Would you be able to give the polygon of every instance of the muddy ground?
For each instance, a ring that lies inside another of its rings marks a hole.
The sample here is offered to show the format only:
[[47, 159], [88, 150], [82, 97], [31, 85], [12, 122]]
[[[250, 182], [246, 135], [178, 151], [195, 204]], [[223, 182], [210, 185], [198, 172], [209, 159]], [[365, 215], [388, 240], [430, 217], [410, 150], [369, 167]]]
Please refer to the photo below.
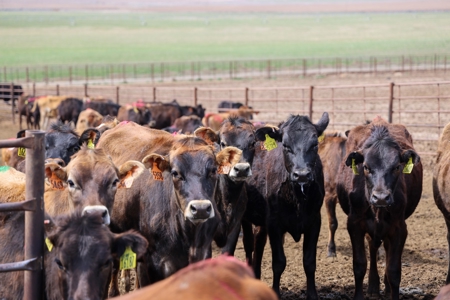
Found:
[[[445, 222], [433, 199], [432, 190], [432, 170], [434, 163], [434, 156], [423, 156], [424, 174], [422, 199], [415, 212], [407, 221], [409, 234], [407, 238], [402, 261], [401, 299], [432, 299], [438, 292], [445, 282], [448, 260]], [[325, 207], [322, 208], [322, 223], [321, 232], [318, 244], [317, 259], [316, 284], [321, 299], [349, 299], [353, 297], [354, 283], [352, 268], [352, 253], [350, 241], [346, 227], [346, 216], [338, 205], [337, 210], [339, 225], [336, 235], [337, 251], [337, 257], [333, 259], [326, 257], [326, 250], [328, 230]], [[302, 241], [296, 244], [288, 234], [285, 240], [285, 249], [287, 260], [287, 267], [281, 278], [282, 299], [305, 299], [306, 283], [302, 263]], [[13, 137], [18, 129], [18, 124], [13, 125], [9, 116], [2, 115], [0, 119], [0, 139]], [[262, 280], [271, 286], [272, 278], [270, 248], [267, 244], [262, 269]], [[245, 256], [241, 239], [237, 246], [236, 256], [243, 260]], [[384, 271], [384, 255], [378, 262], [378, 270], [381, 275]], [[367, 272], [364, 286], [367, 288]], [[215, 250], [215, 255], [219, 254]]]

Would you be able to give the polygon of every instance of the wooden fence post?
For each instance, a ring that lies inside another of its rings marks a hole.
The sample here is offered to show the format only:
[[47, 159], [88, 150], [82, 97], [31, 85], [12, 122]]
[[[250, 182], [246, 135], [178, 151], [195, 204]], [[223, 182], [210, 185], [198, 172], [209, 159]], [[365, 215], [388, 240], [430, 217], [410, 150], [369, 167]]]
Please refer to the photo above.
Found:
[[56, 87], [56, 95], [59, 96], [60, 94], [59, 84], [57, 84]]
[[194, 106], [197, 106], [198, 98], [198, 89], [196, 86], [194, 89]]
[[87, 97], [88, 97], [88, 85], [86, 82], [84, 85], [84, 96]]
[[120, 101], [119, 94], [119, 86], [116, 86], [116, 104], [119, 104], [119, 99]]
[[249, 102], [249, 89], [247, 86], [245, 89], [245, 106], [249, 107], [248, 106]]
[[314, 86], [310, 86], [309, 95], [309, 112], [308, 112], [310, 120], [312, 120], [313, 110], [313, 96]]
[[33, 92], [33, 97], [36, 97], [36, 85], [34, 81], [33, 84], [32, 88]]
[[14, 89], [14, 85], [12, 82], [10, 85], [10, 90], [12, 111], [12, 119], [14, 125], [15, 123], [15, 106]]
[[156, 87], [153, 87], [153, 102], [156, 102]]
[[389, 85], [389, 105], [388, 118], [388, 122], [391, 123], [392, 123], [393, 115], [393, 109], [394, 91], [394, 82], [391, 82]]

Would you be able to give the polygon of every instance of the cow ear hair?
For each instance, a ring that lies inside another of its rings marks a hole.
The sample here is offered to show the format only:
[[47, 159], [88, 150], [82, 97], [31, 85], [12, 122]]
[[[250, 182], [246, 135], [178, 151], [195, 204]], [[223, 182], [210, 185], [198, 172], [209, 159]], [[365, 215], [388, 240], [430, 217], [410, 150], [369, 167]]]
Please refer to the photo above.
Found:
[[[234, 165], [239, 162], [242, 154], [242, 151], [236, 147], [228, 146], [221, 150], [216, 156], [216, 160], [219, 166], [219, 170], [221, 168], [229, 167], [228, 168]], [[227, 172], [221, 172], [224, 173], [229, 173]]]
[[345, 162], [346, 166], [351, 167], [352, 165], [352, 161], [354, 158], [355, 162], [355, 165], [357, 165], [363, 162], [364, 161], [364, 157], [362, 153], [357, 151], [353, 151], [355, 152], [350, 153], [347, 158]]
[[45, 165], [45, 175], [47, 180], [50, 184], [52, 187], [52, 189], [63, 190], [65, 189], [65, 183], [67, 180], [67, 173], [65, 169], [56, 163], [55, 162], [51, 162], [46, 164]]
[[140, 234], [132, 230], [123, 233], [114, 235], [113, 243], [111, 251], [118, 257], [121, 257], [125, 251], [127, 247], [130, 247], [134, 253], [136, 253], [137, 258], [141, 258], [146, 252], [149, 245], [148, 241]]
[[82, 145], [85, 143], [88, 144], [88, 141], [91, 140], [94, 145], [98, 145], [97, 144], [101, 135], [99, 130], [94, 128], [88, 128], [82, 133], [79, 140], [79, 144]]
[[281, 133], [278, 127], [269, 125], [265, 125], [265, 126], [260, 128], [256, 130], [255, 134], [256, 140], [261, 141], [265, 141], [266, 137], [265, 137], [267, 133], [271, 138], [272, 138], [281, 143], [282, 137]]
[[345, 135], [347, 138], [350, 132], [350, 130], [347, 130], [345, 131]]
[[219, 141], [219, 135], [212, 129], [208, 127], [200, 127], [194, 131], [194, 136], [195, 136], [202, 139], [208, 143], [210, 145], [214, 145], [214, 143], [218, 143]]
[[153, 153], [144, 157], [142, 161], [145, 167], [151, 171], [162, 171], [169, 170], [170, 168], [169, 159], [167, 156], [163, 156], [155, 153]]
[[138, 161], [131, 160], [122, 164], [119, 168], [119, 177], [120, 183], [117, 188], [124, 188], [122, 187], [130, 188], [132, 185], [133, 181], [139, 177], [143, 172], [145, 168], [145, 167], [142, 163]]
[[410, 157], [411, 159], [412, 157], [412, 161], [415, 165], [416, 164], [420, 162], [420, 157], [414, 150], [410, 149], [403, 151], [402, 155], [401, 156], [401, 162], [403, 163], [407, 163]]
[[324, 112], [320, 120], [315, 124], [314, 125], [317, 131], [317, 135], [320, 136], [324, 132], [327, 127], [329, 123], [329, 116], [327, 112]]

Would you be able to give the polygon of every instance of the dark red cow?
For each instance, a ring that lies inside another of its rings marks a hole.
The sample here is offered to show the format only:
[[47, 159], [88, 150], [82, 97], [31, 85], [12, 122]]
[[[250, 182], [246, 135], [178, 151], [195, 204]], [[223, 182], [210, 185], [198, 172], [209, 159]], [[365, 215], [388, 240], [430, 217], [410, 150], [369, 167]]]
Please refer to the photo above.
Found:
[[392, 299], [399, 299], [399, 289], [401, 277], [401, 257], [407, 235], [407, 229], [405, 221], [414, 211], [421, 197], [423, 171], [419, 156], [414, 150], [411, 136], [405, 126], [397, 124], [391, 124], [377, 117], [371, 124], [358, 126], [350, 130], [346, 146], [346, 158], [341, 164], [337, 184], [337, 191], [340, 204], [344, 211], [348, 215], [347, 226], [353, 248], [353, 268], [355, 279], [355, 292], [354, 299], [363, 299], [363, 281], [367, 267], [367, 261], [364, 244], [365, 236], [369, 242], [370, 258], [369, 283], [367, 293], [371, 296], [379, 297], [380, 285], [380, 279], [377, 269], [377, 251], [382, 243], [386, 252], [386, 266], [384, 280], [386, 293]]

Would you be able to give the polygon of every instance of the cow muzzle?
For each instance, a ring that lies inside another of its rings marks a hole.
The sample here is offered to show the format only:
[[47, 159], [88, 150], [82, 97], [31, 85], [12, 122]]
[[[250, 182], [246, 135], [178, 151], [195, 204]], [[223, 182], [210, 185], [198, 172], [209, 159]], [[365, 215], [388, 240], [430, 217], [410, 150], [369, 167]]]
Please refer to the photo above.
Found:
[[244, 181], [249, 177], [252, 175], [251, 167], [249, 163], [238, 163], [233, 166], [228, 175], [232, 181]]
[[313, 182], [313, 175], [310, 169], [296, 169], [298, 170], [294, 170], [291, 174], [291, 181], [294, 182], [304, 185], [310, 183], [312, 180]]
[[110, 217], [108, 209], [105, 206], [101, 205], [95, 205], [91, 206], [87, 206], [83, 209], [82, 213], [82, 217], [83, 216], [87, 214], [97, 213], [101, 213], [103, 219], [103, 223], [106, 225], [109, 225], [110, 223]]
[[371, 196], [370, 199], [370, 204], [374, 206], [379, 208], [391, 206], [393, 202], [392, 195], [390, 192], [386, 191], [381, 192], [379, 191], [373, 191]]
[[214, 210], [211, 201], [207, 200], [191, 200], [185, 209], [184, 214], [185, 218], [190, 220], [192, 223], [197, 224], [202, 223], [215, 216]]

